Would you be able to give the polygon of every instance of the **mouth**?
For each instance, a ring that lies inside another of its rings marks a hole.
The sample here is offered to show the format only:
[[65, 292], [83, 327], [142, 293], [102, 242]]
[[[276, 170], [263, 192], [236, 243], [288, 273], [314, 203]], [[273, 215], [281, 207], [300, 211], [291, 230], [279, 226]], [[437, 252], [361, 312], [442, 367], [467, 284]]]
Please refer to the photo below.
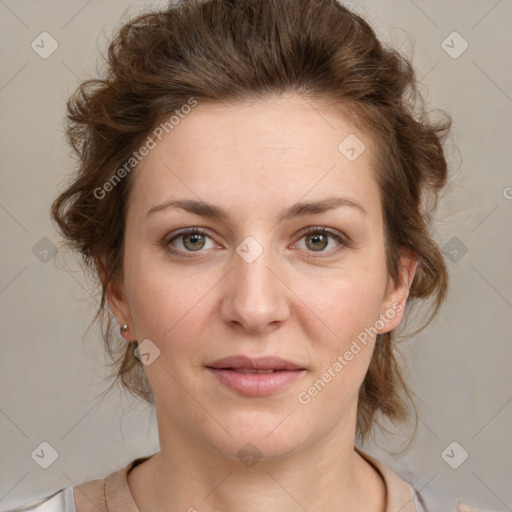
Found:
[[213, 362], [206, 366], [207, 370], [216, 377], [217, 381], [231, 390], [243, 395], [252, 396], [261, 396], [273, 394], [285, 388], [308, 371], [307, 369], [289, 361], [276, 357], [269, 357], [254, 359], [243, 356], [233, 356]]
[[283, 371], [305, 370], [306, 369], [295, 363], [275, 356], [268, 356], [260, 358], [251, 358], [241, 355], [236, 355], [220, 359], [207, 365], [207, 367], [215, 369], [221, 369], [245, 372], [246, 373], [262, 372]]
[[285, 370], [275, 370], [271, 369], [261, 370], [257, 370], [253, 368], [211, 368], [213, 369], [226, 370], [233, 371], [239, 373], [251, 374], [255, 373], [260, 374], [264, 374], [273, 373], [279, 371], [287, 371]]

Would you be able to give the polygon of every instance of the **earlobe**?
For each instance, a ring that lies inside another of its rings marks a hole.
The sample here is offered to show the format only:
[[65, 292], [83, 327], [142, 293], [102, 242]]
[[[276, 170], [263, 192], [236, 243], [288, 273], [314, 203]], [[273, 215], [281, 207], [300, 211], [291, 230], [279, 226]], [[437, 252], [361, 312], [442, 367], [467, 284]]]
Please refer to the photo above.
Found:
[[[127, 302], [125, 298], [122, 284], [118, 279], [112, 278], [107, 284], [107, 268], [104, 258], [100, 260], [96, 260], [96, 265], [99, 277], [105, 292], [106, 299], [110, 310], [116, 319], [120, 327], [124, 325], [131, 325], [132, 323]], [[123, 334], [127, 331], [125, 330], [120, 332]]]

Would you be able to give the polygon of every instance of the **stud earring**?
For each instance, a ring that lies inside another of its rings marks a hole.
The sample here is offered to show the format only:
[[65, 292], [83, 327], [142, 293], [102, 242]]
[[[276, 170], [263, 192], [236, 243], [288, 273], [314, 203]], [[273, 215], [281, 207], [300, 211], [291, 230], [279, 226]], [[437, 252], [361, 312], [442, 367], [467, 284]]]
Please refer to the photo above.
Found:
[[125, 324], [119, 328], [121, 329], [120, 330], [121, 334], [122, 334], [126, 333], [129, 329], [128, 325], [126, 324]]

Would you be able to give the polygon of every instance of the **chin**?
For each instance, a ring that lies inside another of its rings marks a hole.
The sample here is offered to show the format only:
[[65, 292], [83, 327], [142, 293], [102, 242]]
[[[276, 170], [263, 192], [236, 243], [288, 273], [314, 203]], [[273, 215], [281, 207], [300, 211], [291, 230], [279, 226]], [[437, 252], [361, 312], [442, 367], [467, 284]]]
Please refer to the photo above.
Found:
[[298, 451], [300, 447], [307, 443], [308, 438], [315, 437], [313, 432], [308, 433], [310, 427], [300, 417], [293, 418], [296, 413], [291, 409], [286, 413], [271, 413], [267, 411], [259, 411], [239, 413], [230, 420], [225, 416], [222, 424], [232, 437], [226, 434], [224, 430], [215, 429], [215, 435], [209, 439], [209, 443], [218, 451], [227, 457], [241, 460], [247, 457], [247, 460], [280, 458]]

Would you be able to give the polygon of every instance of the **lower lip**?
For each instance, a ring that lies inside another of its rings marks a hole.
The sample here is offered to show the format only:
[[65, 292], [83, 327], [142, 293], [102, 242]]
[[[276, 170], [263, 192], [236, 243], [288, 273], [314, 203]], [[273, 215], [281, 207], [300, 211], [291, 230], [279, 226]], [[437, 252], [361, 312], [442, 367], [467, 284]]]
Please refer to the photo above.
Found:
[[297, 370], [293, 371], [285, 370], [274, 371], [273, 373], [240, 373], [232, 370], [208, 368], [207, 369], [216, 376], [219, 381], [231, 389], [245, 395], [254, 396], [262, 396], [269, 395], [284, 388], [288, 385], [296, 380], [307, 371], [305, 370]]

